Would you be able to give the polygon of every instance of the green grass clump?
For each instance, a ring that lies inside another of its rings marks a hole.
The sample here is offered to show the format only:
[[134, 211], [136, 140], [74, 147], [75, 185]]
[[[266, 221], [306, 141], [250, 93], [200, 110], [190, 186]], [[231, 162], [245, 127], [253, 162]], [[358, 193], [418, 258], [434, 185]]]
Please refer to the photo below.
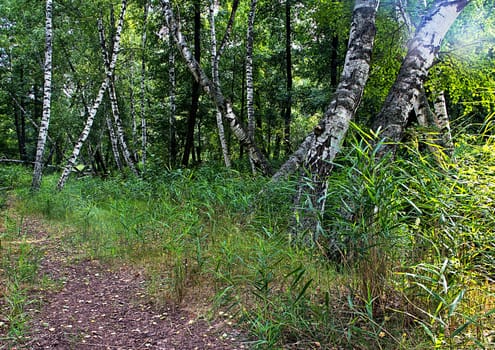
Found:
[[3, 339], [0, 335], [0, 341], [7, 343], [13, 342], [22, 339], [27, 333], [27, 324], [28, 318], [27, 309], [29, 305], [35, 302], [30, 292], [38, 281], [38, 269], [41, 252], [27, 240], [22, 229], [22, 219], [17, 222], [6, 214], [4, 222], [0, 227], [0, 298], [1, 296], [0, 307], [1, 320], [0, 334], [3, 334]]

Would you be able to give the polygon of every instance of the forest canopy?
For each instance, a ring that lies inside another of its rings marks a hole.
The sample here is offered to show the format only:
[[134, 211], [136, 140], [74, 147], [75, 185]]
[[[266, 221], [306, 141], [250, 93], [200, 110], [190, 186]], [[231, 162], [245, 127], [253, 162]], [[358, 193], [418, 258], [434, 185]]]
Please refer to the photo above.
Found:
[[[47, 220], [64, 221], [74, 226], [64, 244], [80, 244], [89, 259], [124, 258], [145, 266], [154, 298], [171, 298], [181, 304], [188, 288], [207, 283], [207, 296], [247, 325], [255, 348], [297, 348], [301, 343], [311, 348], [378, 348], [382, 349], [487, 348], [493, 344], [494, 314], [495, 210], [494, 206], [495, 114], [495, 4], [494, 0], [185, 0], [45, 0], [1, 0], [0, 13], [0, 207], [10, 219], [11, 193], [18, 197], [21, 216], [39, 213]], [[22, 230], [0, 230], [0, 252], [5, 237], [10, 247], [0, 266], [0, 281], [23, 259], [13, 247]], [[8, 296], [25, 284], [15, 282], [4, 293]], [[0, 317], [0, 337], [6, 324]]]

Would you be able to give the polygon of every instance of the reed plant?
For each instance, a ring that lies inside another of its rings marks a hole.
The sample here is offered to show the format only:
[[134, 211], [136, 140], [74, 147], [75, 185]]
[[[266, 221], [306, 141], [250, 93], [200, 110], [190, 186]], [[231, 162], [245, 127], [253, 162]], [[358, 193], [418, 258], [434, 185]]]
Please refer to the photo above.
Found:
[[54, 224], [65, 226], [64, 244], [75, 247], [83, 256], [117, 262], [124, 260], [145, 270], [150, 299], [157, 303], [187, 303], [191, 305], [210, 304], [204, 315], [224, 317], [244, 328], [249, 336], [247, 344], [256, 349], [330, 349], [335, 348], [372, 349], [428, 349], [489, 348], [495, 326], [493, 278], [495, 210], [493, 202], [495, 151], [489, 139], [470, 138], [459, 139], [453, 160], [445, 159], [441, 164], [420, 149], [420, 143], [412, 139], [395, 157], [377, 160], [376, 151], [380, 145], [373, 136], [354, 125], [351, 133], [329, 179], [327, 209], [322, 218], [321, 245], [313, 247], [293, 244], [289, 236], [296, 183], [289, 180], [273, 183], [268, 179], [209, 165], [191, 169], [149, 171], [146, 178], [114, 177], [103, 180], [89, 177], [71, 178], [63, 192], [53, 192], [57, 176], [47, 175], [38, 195], [29, 194], [28, 183], [14, 184], [16, 196], [20, 201], [16, 209], [24, 216], [38, 214]]

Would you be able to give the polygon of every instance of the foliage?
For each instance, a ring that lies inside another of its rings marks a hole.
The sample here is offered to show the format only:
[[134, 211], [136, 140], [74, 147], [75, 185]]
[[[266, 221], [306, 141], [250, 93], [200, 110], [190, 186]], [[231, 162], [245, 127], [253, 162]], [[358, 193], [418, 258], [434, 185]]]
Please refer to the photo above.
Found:
[[38, 268], [41, 255], [40, 251], [25, 240], [24, 235], [22, 218], [17, 222], [5, 214], [5, 218], [4, 224], [0, 226], [0, 251], [1, 255], [0, 266], [0, 281], [2, 285], [0, 289], [0, 296], [3, 298], [0, 301], [0, 310], [2, 314], [0, 321], [0, 328], [6, 328], [7, 331], [1, 333], [6, 335], [6, 339], [0, 338], [0, 340], [7, 341], [23, 339], [27, 332], [27, 324], [28, 318], [27, 309], [29, 305], [35, 302], [29, 294], [30, 287], [38, 282]]
[[[210, 299], [214, 306], [209, 312], [210, 317], [220, 317], [244, 326], [250, 337], [249, 345], [255, 348], [329, 348], [336, 346], [349, 348], [416, 349], [433, 348], [487, 348], [494, 325], [493, 252], [495, 211], [493, 205], [493, 141], [477, 137], [460, 140], [455, 152], [456, 162], [439, 167], [432, 156], [421, 154], [413, 141], [393, 160], [374, 161], [372, 137], [355, 124], [329, 183], [324, 238], [333, 242], [339, 253], [333, 262], [320, 254], [322, 249], [292, 245], [288, 235], [295, 184], [289, 181], [273, 185], [265, 180], [212, 166], [163, 172], [151, 171], [148, 179], [115, 177], [104, 180], [88, 177], [72, 178], [64, 192], [52, 192], [56, 176], [48, 175], [39, 193], [34, 196], [28, 192], [30, 175], [20, 167], [4, 167], [2, 173], [22, 200], [17, 207], [23, 216], [39, 213], [56, 224], [69, 226], [63, 242], [91, 258], [131, 261], [146, 270], [150, 298], [157, 304], [186, 302], [191, 305], [198, 302], [198, 293]], [[336, 251], [328, 249], [327, 257]]]

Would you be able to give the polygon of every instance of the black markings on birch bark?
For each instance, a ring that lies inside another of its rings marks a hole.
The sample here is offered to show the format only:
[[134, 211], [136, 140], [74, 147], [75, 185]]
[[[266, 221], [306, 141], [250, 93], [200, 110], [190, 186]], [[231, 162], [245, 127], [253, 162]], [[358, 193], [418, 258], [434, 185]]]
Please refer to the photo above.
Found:
[[109, 82], [113, 75], [116, 63], [120, 45], [120, 38], [122, 30], [127, 1], [128, 0], [122, 0], [121, 12], [114, 40], [114, 43], [111, 61], [104, 80], [101, 85], [96, 98], [91, 107], [83, 130], [74, 146], [73, 152], [68, 160], [66, 165], [57, 184], [57, 189], [62, 190], [78, 158], [84, 143], [89, 135], [96, 114], [103, 98], [104, 93], [108, 87]]
[[46, 0], [45, 49], [44, 75], [43, 104], [42, 121], [41, 119], [38, 135], [36, 154], [34, 166], [33, 176], [31, 189], [35, 191], [39, 190], [42, 180], [43, 158], [50, 120], [51, 108], [51, 96], [52, 74], [52, 44], [53, 40], [52, 19], [52, 9], [53, 7], [52, 0]]

